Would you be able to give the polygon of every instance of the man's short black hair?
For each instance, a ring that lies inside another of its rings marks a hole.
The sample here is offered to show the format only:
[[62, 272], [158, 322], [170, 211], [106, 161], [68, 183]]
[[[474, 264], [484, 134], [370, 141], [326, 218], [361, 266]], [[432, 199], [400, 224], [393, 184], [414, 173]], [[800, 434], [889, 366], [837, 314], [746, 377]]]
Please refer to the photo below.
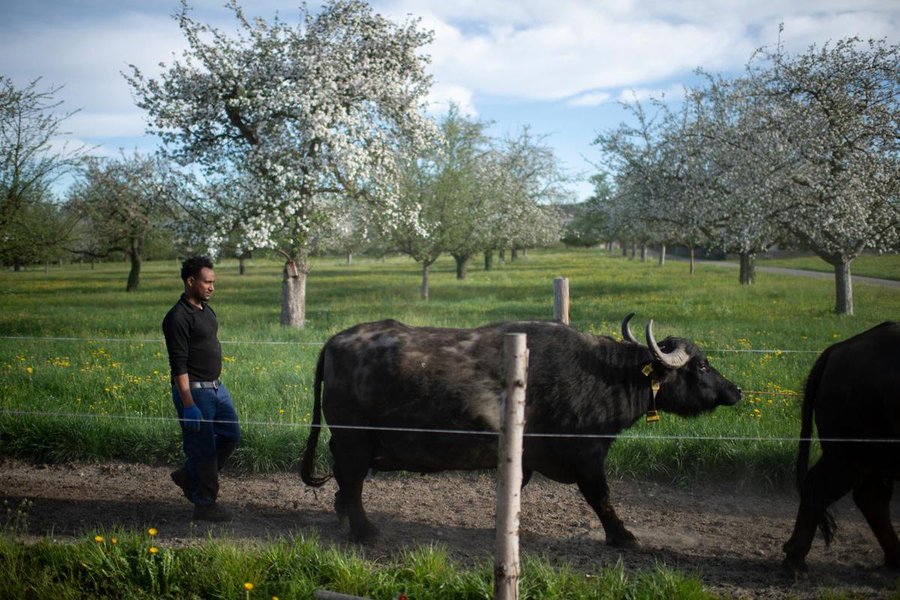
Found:
[[210, 258], [206, 256], [194, 256], [188, 258], [182, 263], [181, 276], [182, 279], [185, 283], [189, 277], [199, 277], [200, 273], [203, 268], [213, 269], [213, 264]]

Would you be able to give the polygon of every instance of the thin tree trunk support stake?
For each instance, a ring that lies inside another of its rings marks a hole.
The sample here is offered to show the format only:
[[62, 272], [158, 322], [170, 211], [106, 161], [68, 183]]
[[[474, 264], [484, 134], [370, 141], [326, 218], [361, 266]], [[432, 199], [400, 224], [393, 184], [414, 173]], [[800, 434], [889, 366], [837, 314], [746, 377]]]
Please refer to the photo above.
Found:
[[569, 282], [567, 278], [556, 278], [554, 281], [554, 320], [565, 324], [569, 324], [569, 311], [570, 307], [569, 294]]
[[517, 600], [519, 596], [520, 565], [519, 560], [519, 530], [522, 478], [522, 458], [528, 353], [526, 334], [506, 334], [504, 341], [504, 356], [506, 384], [501, 403], [501, 422], [498, 451], [498, 470], [496, 520], [496, 541], [494, 575], [494, 599], [499, 600]]

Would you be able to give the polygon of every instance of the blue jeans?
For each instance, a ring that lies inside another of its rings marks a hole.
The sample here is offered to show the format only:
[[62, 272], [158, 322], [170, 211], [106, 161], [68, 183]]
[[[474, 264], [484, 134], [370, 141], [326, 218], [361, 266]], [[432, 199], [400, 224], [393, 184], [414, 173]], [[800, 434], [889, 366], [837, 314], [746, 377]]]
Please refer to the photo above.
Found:
[[[219, 458], [219, 451], [227, 446], [233, 449], [240, 441], [240, 431], [238, 418], [229, 393], [224, 385], [220, 384], [217, 389], [209, 388], [191, 389], [191, 395], [195, 404], [200, 410], [203, 417], [199, 431], [192, 431], [186, 428], [184, 422], [180, 421], [182, 430], [183, 448], [186, 457], [185, 468], [191, 480], [191, 501], [195, 504], [212, 504], [216, 501], [217, 481], [213, 492], [208, 485], [201, 485], [199, 470], [204, 469], [208, 479], [210, 469], [215, 473], [219, 468], [215, 466]], [[184, 406], [178, 389], [173, 385], [172, 390], [173, 400], [179, 419], [183, 418]]]

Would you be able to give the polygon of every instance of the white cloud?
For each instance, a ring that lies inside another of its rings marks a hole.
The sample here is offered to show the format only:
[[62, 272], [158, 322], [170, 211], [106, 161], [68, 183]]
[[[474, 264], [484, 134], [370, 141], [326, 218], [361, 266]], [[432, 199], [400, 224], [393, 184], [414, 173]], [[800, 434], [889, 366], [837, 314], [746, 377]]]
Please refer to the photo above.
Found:
[[448, 111], [451, 104], [456, 104], [459, 108], [462, 114], [473, 116], [477, 116], [477, 111], [473, 102], [473, 94], [471, 90], [462, 86], [436, 83], [432, 86], [427, 101], [429, 112], [434, 116], [440, 116], [444, 114]]
[[663, 88], [634, 88], [620, 91], [616, 99], [619, 102], [632, 103], [636, 101], [643, 102], [652, 99], [670, 101], [683, 99], [685, 94], [685, 88], [680, 85], [673, 85]]
[[60, 109], [67, 111], [83, 109], [64, 123], [75, 135], [87, 137], [118, 137], [142, 135], [144, 128], [140, 112], [135, 106], [129, 86], [121, 74], [130, 71], [128, 64], [135, 64], [149, 74], [157, 74], [159, 61], [170, 61], [173, 51], [178, 51], [186, 45], [175, 23], [168, 15], [151, 16], [118, 12], [105, 19], [101, 16], [89, 21], [56, 21], [49, 23], [28, 23], [0, 36], [0, 72], [10, 76], [20, 85], [41, 76], [40, 89], [62, 86], [56, 98], [65, 102]]
[[117, 113], [79, 112], [65, 121], [64, 129], [71, 130], [74, 135], [82, 137], [96, 138], [137, 137], [144, 135], [146, 126], [144, 113], [135, 109], [130, 112]]
[[434, 75], [441, 82], [467, 87], [476, 93], [528, 100], [558, 100], [568, 98], [590, 102], [600, 92], [646, 86], [687, 76], [698, 66], [713, 72], [739, 71], [758, 46], [776, 44], [779, 23], [785, 23], [784, 42], [789, 49], [803, 50], [807, 45], [850, 35], [869, 37], [895, 36], [900, 24], [900, 12], [892, 0], [793, 0], [761, 0], [754, 2], [695, 0], [617, 0], [612, 2], [589, 0], [536, 0], [456, 1], [386, 0], [378, 5], [396, 18], [408, 13], [423, 15], [423, 25], [435, 31], [435, 41], [431, 48]]
[[578, 95], [567, 101], [567, 105], [579, 107], [597, 106], [605, 103], [612, 99], [612, 94], [605, 92], [589, 92]]

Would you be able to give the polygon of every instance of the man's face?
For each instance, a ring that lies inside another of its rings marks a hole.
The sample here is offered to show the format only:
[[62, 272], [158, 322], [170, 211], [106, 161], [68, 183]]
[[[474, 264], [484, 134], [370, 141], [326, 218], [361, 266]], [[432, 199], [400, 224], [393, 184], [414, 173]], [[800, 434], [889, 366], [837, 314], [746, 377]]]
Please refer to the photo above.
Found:
[[202, 268], [198, 277], [188, 277], [187, 281], [187, 285], [191, 298], [198, 301], [208, 302], [214, 290], [216, 279], [215, 272], [211, 269], [205, 267]]

